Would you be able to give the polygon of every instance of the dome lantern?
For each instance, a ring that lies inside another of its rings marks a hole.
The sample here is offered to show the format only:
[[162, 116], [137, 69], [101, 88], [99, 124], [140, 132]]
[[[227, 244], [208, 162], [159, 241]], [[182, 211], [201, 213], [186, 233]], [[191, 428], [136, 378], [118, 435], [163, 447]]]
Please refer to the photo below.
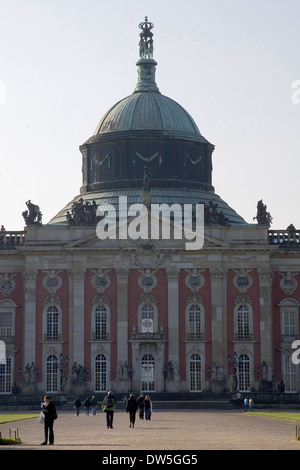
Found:
[[143, 30], [140, 34], [139, 48], [139, 52], [140, 58], [136, 64], [138, 67], [138, 82], [134, 92], [147, 91], [160, 92], [155, 82], [155, 74], [157, 62], [153, 58], [153, 34], [150, 30], [154, 27], [153, 23], [148, 22], [148, 18], [145, 16], [145, 22], [140, 23], [139, 28]]

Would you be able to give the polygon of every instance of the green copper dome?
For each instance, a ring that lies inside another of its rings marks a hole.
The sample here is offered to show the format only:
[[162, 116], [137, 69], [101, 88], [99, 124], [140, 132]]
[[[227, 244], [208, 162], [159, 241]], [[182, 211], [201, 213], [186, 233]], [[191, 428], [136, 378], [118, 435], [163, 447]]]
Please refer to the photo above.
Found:
[[[188, 112], [175, 101], [165, 96], [158, 92], [152, 91], [147, 92], [146, 91], [136, 92], [115, 104], [103, 117], [99, 123], [95, 131], [94, 136], [101, 136], [107, 133], [129, 131], [141, 131], [150, 130], [163, 132], [167, 135], [175, 137], [189, 138], [193, 140], [205, 141], [200, 132], [195, 122]], [[97, 141], [94, 137], [93, 142]]]
[[94, 204], [107, 203], [115, 204], [119, 195], [128, 195], [131, 203], [141, 201], [141, 192], [144, 191], [145, 174], [150, 175], [147, 185], [152, 197], [152, 202], [173, 204], [196, 203], [203, 201], [208, 208], [214, 210], [218, 206], [230, 224], [245, 224], [244, 220], [215, 194], [212, 184], [212, 154], [215, 147], [202, 136], [196, 123], [187, 111], [178, 103], [160, 92], [155, 81], [156, 62], [153, 58], [153, 25], [146, 17], [144, 22], [140, 23], [139, 59], [136, 63], [138, 79], [133, 93], [114, 104], [102, 117], [93, 135], [80, 146], [82, 157], [82, 185], [80, 189], [80, 195], [75, 197], [50, 223], [67, 223], [68, 213], [72, 212], [73, 203], [87, 203], [89, 208]]

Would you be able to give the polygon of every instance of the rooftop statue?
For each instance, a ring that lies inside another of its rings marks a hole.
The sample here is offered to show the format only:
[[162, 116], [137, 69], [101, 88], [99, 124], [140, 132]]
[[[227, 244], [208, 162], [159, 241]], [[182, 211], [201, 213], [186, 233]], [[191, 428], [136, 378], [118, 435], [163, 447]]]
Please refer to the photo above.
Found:
[[258, 225], [265, 225], [269, 227], [270, 227], [271, 224], [273, 219], [269, 212], [267, 212], [267, 207], [263, 202], [262, 200], [259, 200], [257, 204], [257, 213], [256, 217], [253, 217], [253, 220], [257, 220]]
[[145, 20], [145, 22], [139, 23], [139, 28], [143, 30], [140, 34], [139, 49], [139, 54], [141, 59], [152, 59], [153, 57], [153, 40], [152, 38], [153, 34], [150, 30], [154, 27], [153, 23], [148, 22], [148, 19], [146, 15]]
[[147, 15], [145, 21], [139, 24], [139, 28], [142, 30], [140, 34], [139, 49], [139, 59], [137, 63], [138, 67], [138, 83], [136, 87], [135, 91], [153, 91], [157, 92], [159, 91], [155, 82], [155, 73], [157, 62], [153, 58], [153, 34], [151, 30], [154, 26], [154, 24], [148, 21]]
[[82, 197], [78, 202], [74, 202], [71, 209], [71, 213], [67, 210], [67, 221], [70, 226], [83, 226], [96, 225], [100, 219], [97, 215], [97, 205], [94, 199], [92, 202], [86, 201], [84, 202]]
[[41, 214], [39, 206], [32, 203], [29, 199], [26, 203], [28, 210], [24, 211], [22, 215], [25, 221], [26, 225], [40, 225], [42, 221], [42, 214]]

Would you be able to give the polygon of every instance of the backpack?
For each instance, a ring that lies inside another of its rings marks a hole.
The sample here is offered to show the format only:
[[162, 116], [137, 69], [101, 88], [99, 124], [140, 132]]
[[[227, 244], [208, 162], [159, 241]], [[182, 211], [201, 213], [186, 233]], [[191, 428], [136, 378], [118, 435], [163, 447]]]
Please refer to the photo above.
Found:
[[113, 398], [110, 396], [109, 395], [106, 399], [106, 407], [110, 408], [113, 407]]

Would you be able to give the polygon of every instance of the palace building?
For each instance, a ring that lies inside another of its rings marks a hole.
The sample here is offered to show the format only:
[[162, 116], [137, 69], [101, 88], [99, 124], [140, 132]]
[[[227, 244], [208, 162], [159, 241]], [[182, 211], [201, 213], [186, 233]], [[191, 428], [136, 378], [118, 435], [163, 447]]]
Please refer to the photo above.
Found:
[[[299, 338], [300, 276], [299, 232], [292, 225], [284, 230], [270, 230], [271, 217], [262, 201], [257, 202], [256, 222], [248, 223], [217, 194], [212, 184], [212, 157], [214, 146], [203, 136], [194, 120], [180, 104], [160, 92], [155, 80], [156, 62], [154, 58], [152, 23], [146, 18], [140, 25], [137, 67], [137, 83], [132, 93], [112, 106], [101, 119], [93, 135], [80, 146], [82, 157], [82, 185], [78, 194], [47, 223], [43, 223], [38, 201], [27, 201], [23, 215], [25, 223], [24, 231], [18, 232], [2, 227], [0, 234], [0, 343], [5, 352], [0, 365], [0, 397], [10, 395], [103, 393], [109, 390], [120, 392], [180, 393], [209, 392], [213, 394], [242, 391], [278, 393], [278, 384], [283, 385], [285, 394], [300, 394], [299, 366], [293, 359], [295, 351], [294, 341]], [[195, 223], [197, 205], [203, 208], [204, 226], [204, 242], [196, 249], [186, 244], [181, 221], [188, 213], [192, 231]], [[149, 210], [155, 207], [160, 227], [157, 234], [152, 234]], [[170, 233], [163, 237], [163, 220], [169, 217]], [[106, 217], [109, 210], [116, 210], [110, 218]]]

